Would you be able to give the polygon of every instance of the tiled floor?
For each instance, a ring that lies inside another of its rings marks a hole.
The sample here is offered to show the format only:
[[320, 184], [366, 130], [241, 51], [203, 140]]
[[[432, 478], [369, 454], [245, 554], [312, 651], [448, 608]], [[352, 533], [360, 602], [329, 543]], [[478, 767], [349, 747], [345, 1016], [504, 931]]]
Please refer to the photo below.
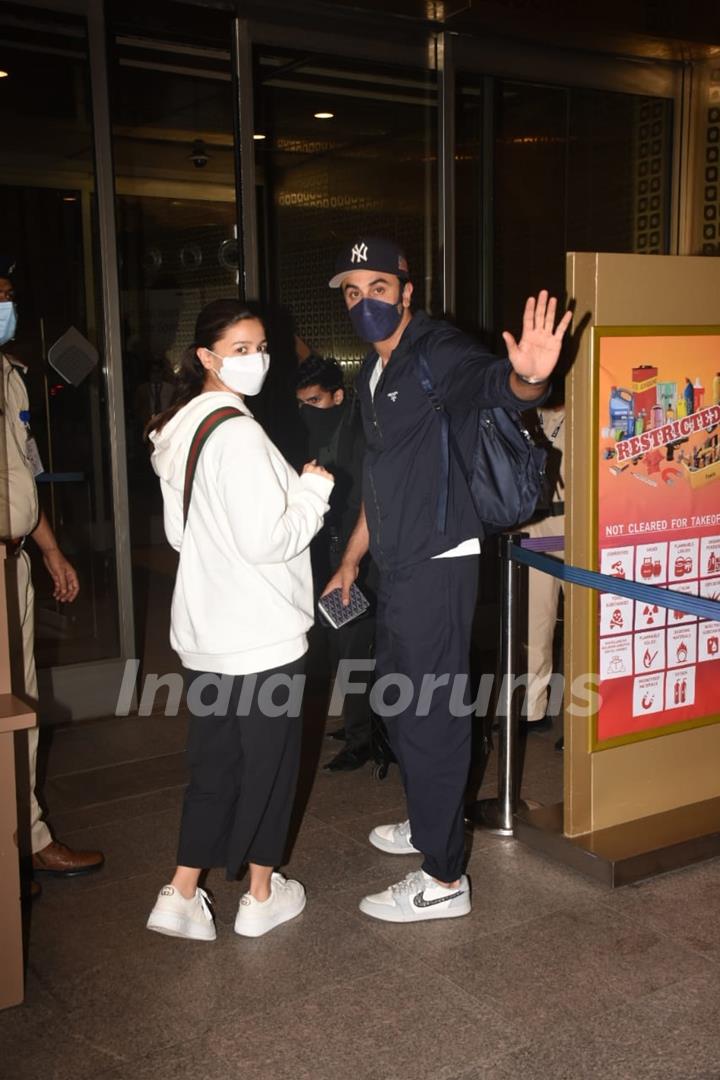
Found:
[[[586, 1080], [718, 1080], [720, 1076], [720, 859], [613, 893], [509, 841], [478, 832], [469, 837], [474, 909], [470, 918], [405, 927], [376, 923], [357, 912], [357, 899], [401, 877], [420, 860], [387, 856], [368, 846], [366, 835], [371, 825], [405, 816], [396, 768], [380, 783], [366, 770], [341, 776], [315, 773], [315, 765], [337, 749], [310, 721], [303, 796], [308, 800], [288, 870], [306, 884], [310, 901], [302, 916], [259, 941], [235, 937], [231, 926], [241, 887], [214, 871], [207, 882], [216, 899], [219, 937], [215, 943], [191, 943], [147, 933], [143, 927], [157, 890], [171, 874], [184, 773], [182, 720], [128, 717], [54, 732], [45, 789], [58, 836], [75, 846], [102, 847], [108, 859], [103, 873], [83, 880], [47, 882], [30, 915], [27, 1002], [0, 1015], [0, 1073], [14, 1080], [164, 1080], [345, 1080]], [[551, 733], [529, 738], [523, 795], [543, 803], [560, 799], [562, 762]], [[484, 787], [493, 793], [494, 760]]]

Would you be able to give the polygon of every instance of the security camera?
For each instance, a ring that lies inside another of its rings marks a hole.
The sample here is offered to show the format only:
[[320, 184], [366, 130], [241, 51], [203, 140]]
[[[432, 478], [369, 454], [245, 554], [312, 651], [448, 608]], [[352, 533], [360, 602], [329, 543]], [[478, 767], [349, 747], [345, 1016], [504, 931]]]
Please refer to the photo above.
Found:
[[203, 139], [198, 139], [193, 142], [191, 152], [189, 157], [195, 168], [200, 169], [205, 167], [210, 159]]

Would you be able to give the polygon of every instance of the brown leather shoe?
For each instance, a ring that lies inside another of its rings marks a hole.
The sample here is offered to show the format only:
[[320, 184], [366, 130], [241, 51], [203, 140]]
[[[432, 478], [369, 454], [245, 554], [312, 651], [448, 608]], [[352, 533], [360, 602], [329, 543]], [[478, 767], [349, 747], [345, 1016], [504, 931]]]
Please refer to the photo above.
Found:
[[45, 873], [55, 877], [70, 877], [84, 875], [99, 870], [104, 864], [104, 855], [98, 851], [76, 851], [58, 841], [54, 840], [39, 852], [33, 854], [32, 865], [34, 873]]

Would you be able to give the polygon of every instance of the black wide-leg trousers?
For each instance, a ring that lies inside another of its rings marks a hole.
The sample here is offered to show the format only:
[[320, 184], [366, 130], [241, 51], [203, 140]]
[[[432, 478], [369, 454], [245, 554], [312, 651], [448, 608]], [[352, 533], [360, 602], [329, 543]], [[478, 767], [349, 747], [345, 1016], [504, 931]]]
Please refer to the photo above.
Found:
[[[185, 670], [185, 682], [190, 710], [199, 699], [200, 706], [190, 720], [186, 751], [191, 778], [184, 797], [178, 851], [178, 865], [201, 868], [226, 867], [228, 879], [234, 879], [244, 864], [250, 862], [265, 866], [276, 866], [282, 863], [296, 787], [303, 723], [300, 715], [289, 715], [281, 709], [283, 701], [297, 702], [298, 696], [277, 685], [279, 679], [303, 678], [305, 657], [292, 663], [254, 675], [209, 677], [207, 673]], [[218, 695], [216, 680], [230, 680], [223, 685], [221, 709], [212, 708]], [[268, 680], [277, 688], [270, 694], [263, 688]]]
[[[392, 748], [398, 760], [405, 789], [413, 845], [424, 854], [423, 870], [440, 881], [453, 882], [462, 874], [464, 862], [464, 798], [471, 758], [471, 716], [451, 715], [450, 704], [454, 682], [458, 676], [468, 678], [472, 625], [476, 602], [478, 579], [478, 556], [431, 559], [397, 571], [381, 574], [378, 598], [376, 641], [376, 678], [397, 676], [398, 690], [394, 694], [391, 679], [387, 679], [386, 703], [400, 705], [403, 685], [412, 685], [412, 701], [397, 715], [384, 717]], [[440, 682], [431, 696], [429, 710], [423, 709], [421, 692], [425, 676], [436, 676]], [[462, 697], [467, 702], [470, 696], [468, 689]], [[375, 701], [375, 711], [383, 714]]]

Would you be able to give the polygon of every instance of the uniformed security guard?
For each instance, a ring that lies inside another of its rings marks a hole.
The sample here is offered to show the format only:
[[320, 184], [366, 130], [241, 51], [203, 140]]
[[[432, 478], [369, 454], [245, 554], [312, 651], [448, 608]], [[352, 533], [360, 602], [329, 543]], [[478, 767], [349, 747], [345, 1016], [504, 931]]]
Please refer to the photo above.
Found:
[[[66, 603], [74, 601], [79, 591], [77, 573], [60, 550], [45, 514], [40, 510], [35, 477], [42, 470], [36, 445], [30, 432], [28, 395], [23, 379], [24, 368], [5, 353], [5, 345], [14, 338], [17, 319], [11, 261], [0, 259], [0, 355], [2, 359], [2, 377], [5, 454], [0, 456], [0, 540], [6, 548], [6, 584], [8, 597], [17, 597], [17, 609], [9, 629], [13, 688], [20, 696], [37, 700], [38, 692], [34, 652], [34, 599], [30, 561], [24, 547], [29, 536], [38, 546], [54, 586], [53, 595], [56, 600]], [[36, 775], [38, 727], [28, 730], [30, 825], [33, 871], [59, 877], [75, 876], [100, 869], [105, 857], [99, 851], [75, 851], [53, 838], [36, 796]]]
[[[548, 689], [553, 672], [553, 646], [561, 585], [560, 579], [531, 568], [528, 575], [528, 631], [527, 654], [528, 683], [526, 709], [526, 718], [532, 732], [550, 730], [553, 726], [552, 717], [546, 714], [548, 703]], [[541, 433], [540, 444], [546, 448], [548, 455], [546, 469], [550, 489], [548, 506], [531, 522], [521, 528], [534, 538], [565, 535], [565, 512], [562, 458], [564, 450], [565, 410], [562, 404], [549, 402], [537, 411]], [[564, 552], [552, 552], [562, 559]]]

